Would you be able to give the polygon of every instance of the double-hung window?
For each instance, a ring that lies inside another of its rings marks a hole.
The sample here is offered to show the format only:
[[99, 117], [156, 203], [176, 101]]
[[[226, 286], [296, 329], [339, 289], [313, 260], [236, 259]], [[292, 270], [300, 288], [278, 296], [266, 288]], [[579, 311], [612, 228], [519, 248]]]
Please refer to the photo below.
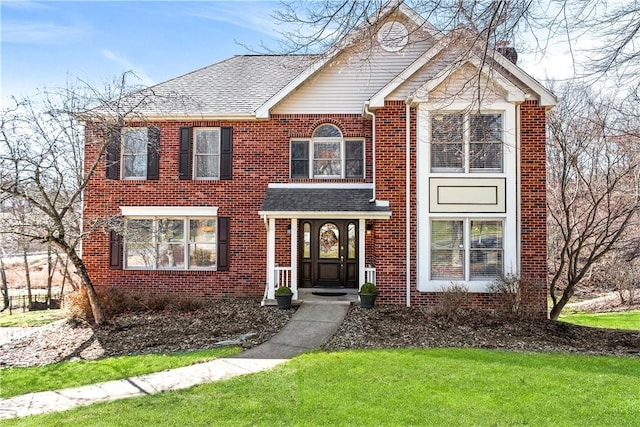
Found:
[[215, 180], [220, 178], [220, 128], [194, 128], [194, 135], [194, 179], [199, 180]]
[[499, 219], [488, 219], [463, 218], [459, 219], [431, 219], [431, 261], [430, 272], [431, 280], [465, 281], [482, 280], [489, 280], [497, 278], [503, 273], [503, 221]]
[[180, 127], [178, 170], [178, 177], [182, 180], [232, 180], [232, 171], [233, 131], [232, 127]]
[[290, 172], [292, 178], [311, 179], [327, 179], [364, 178], [364, 141], [360, 139], [345, 139], [339, 129], [332, 125], [326, 124], [320, 126], [315, 130], [311, 139], [292, 140], [290, 154]]
[[501, 114], [470, 114], [454, 113], [440, 114], [436, 113], [431, 116], [431, 130], [430, 134], [431, 146], [431, 172], [454, 173], [503, 172], [503, 122]]
[[121, 135], [122, 141], [122, 179], [147, 179], [148, 133], [147, 128], [124, 128]]
[[213, 217], [205, 218], [181, 217], [154, 217], [152, 218], [127, 218], [125, 222], [126, 228], [124, 247], [124, 254], [125, 268], [152, 270], [160, 269], [195, 270], [200, 269], [215, 270], [217, 266], [217, 219]]

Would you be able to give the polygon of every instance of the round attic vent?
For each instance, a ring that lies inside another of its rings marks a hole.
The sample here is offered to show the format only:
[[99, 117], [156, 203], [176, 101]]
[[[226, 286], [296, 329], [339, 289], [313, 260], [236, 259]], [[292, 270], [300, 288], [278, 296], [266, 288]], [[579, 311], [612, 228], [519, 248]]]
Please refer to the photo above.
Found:
[[389, 21], [382, 25], [377, 34], [378, 42], [383, 49], [393, 52], [399, 51], [407, 45], [408, 41], [408, 30], [403, 24], [397, 21]]

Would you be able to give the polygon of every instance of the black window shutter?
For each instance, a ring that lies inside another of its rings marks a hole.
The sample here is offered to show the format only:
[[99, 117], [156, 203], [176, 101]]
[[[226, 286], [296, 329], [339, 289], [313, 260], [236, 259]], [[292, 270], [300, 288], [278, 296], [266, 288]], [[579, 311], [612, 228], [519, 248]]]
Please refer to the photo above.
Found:
[[157, 126], [149, 126], [148, 129], [147, 161], [147, 180], [159, 180], [159, 172], [160, 130]]
[[192, 127], [184, 127], [180, 129], [179, 161], [179, 179], [184, 180], [189, 180], [192, 176], [192, 157], [191, 153], [192, 147]]
[[112, 134], [109, 142], [107, 143], [105, 160], [106, 168], [106, 178], [115, 180], [119, 179], [119, 158], [120, 138], [120, 134], [119, 130], [114, 130]]
[[110, 231], [109, 252], [109, 269], [123, 269], [123, 240], [121, 235], [115, 231]]
[[230, 227], [230, 217], [218, 217], [218, 234], [217, 271], [229, 271], [229, 249]]
[[221, 130], [220, 165], [220, 180], [232, 180], [232, 127], [222, 127]]

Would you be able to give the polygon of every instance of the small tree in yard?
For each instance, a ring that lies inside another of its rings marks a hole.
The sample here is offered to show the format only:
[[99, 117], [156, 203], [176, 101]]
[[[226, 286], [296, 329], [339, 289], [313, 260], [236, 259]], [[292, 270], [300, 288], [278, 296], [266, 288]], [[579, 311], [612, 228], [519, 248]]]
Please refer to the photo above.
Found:
[[572, 296], [576, 286], [587, 277], [593, 266], [625, 243], [625, 234], [635, 223], [640, 205], [640, 123], [636, 105], [626, 99], [607, 98], [596, 94], [585, 87], [569, 85], [562, 90], [562, 101], [549, 115], [549, 130], [550, 136], [547, 159], [548, 179], [548, 231], [549, 265], [552, 276], [550, 282], [550, 294], [553, 305], [549, 316], [555, 320]]
[[[99, 165], [104, 159], [107, 147], [116, 131], [127, 120], [141, 120], [136, 114], [137, 109], [144, 101], [146, 96], [140, 96], [134, 104], [130, 100], [125, 104], [119, 101], [131, 88], [128, 84], [129, 72], [101, 91], [83, 83], [80, 88], [70, 87], [55, 91], [44, 91], [36, 97], [13, 102], [11, 106], [2, 111], [0, 117], [0, 205], [5, 209], [12, 206], [26, 205], [30, 212], [20, 224], [0, 230], [1, 233], [11, 233], [29, 241], [55, 245], [74, 266], [88, 297], [95, 323], [100, 324], [106, 320], [90, 276], [80, 254], [80, 243], [84, 234], [94, 232], [108, 224], [111, 218], [102, 218], [82, 225], [82, 197], [83, 191]], [[84, 165], [85, 131], [83, 124], [76, 119], [78, 112], [82, 112], [82, 119], [94, 126], [101, 137], [88, 141], [88, 147], [98, 154]], [[92, 109], [100, 105], [99, 111]]]

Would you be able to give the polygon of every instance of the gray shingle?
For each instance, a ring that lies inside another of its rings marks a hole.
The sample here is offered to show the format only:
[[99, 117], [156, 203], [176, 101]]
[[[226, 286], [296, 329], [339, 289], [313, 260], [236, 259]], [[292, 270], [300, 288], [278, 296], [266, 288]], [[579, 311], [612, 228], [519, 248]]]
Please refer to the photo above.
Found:
[[129, 95], [126, 102], [136, 105], [143, 104], [136, 110], [141, 114], [150, 116], [157, 115], [177, 115], [202, 116], [242, 114], [252, 114], [254, 110], [264, 103], [309, 66], [318, 57], [311, 55], [247, 55], [233, 57]]
[[373, 194], [372, 189], [327, 189], [323, 188], [313, 189], [307, 188], [303, 189], [297, 188], [269, 188], [266, 193], [260, 211], [265, 212], [390, 212], [390, 208], [377, 206], [375, 202], [369, 202]]

